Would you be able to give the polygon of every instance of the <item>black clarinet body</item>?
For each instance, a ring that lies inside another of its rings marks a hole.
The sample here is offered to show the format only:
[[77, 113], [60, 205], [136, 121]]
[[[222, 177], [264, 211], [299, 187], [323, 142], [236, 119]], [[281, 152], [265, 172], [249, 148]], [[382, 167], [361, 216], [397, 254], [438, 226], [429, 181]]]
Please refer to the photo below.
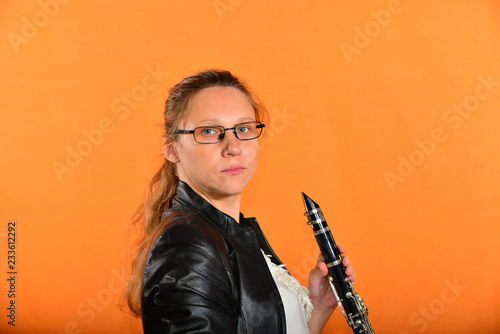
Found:
[[305, 215], [308, 217], [308, 223], [312, 228], [321, 253], [328, 268], [333, 291], [336, 297], [339, 308], [346, 319], [349, 326], [355, 334], [375, 333], [374, 332], [368, 319], [368, 310], [363, 303], [363, 299], [355, 292], [349, 278], [345, 273], [345, 268], [342, 263], [342, 258], [340, 253], [319, 206], [306, 195], [302, 193], [306, 211]]

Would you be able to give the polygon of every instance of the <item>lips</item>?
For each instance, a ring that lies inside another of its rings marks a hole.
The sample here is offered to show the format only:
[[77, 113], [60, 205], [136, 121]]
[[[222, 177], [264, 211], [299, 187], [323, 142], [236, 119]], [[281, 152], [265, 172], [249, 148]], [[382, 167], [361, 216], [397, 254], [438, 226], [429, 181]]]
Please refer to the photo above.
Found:
[[228, 168], [223, 170], [222, 173], [228, 174], [231, 175], [237, 175], [243, 172], [244, 168], [240, 166], [232, 166]]

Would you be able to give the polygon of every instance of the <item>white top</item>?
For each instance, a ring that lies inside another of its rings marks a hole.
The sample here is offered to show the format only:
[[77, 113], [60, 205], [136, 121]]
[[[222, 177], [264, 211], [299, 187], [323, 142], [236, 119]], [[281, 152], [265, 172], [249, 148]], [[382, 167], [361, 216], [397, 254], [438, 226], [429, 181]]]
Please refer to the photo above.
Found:
[[309, 334], [307, 323], [313, 308], [307, 288], [303, 287], [298, 281], [285, 270], [283, 265], [278, 266], [269, 259], [271, 257], [263, 252], [265, 258], [279, 291], [283, 304], [285, 312], [287, 333], [300, 334]]

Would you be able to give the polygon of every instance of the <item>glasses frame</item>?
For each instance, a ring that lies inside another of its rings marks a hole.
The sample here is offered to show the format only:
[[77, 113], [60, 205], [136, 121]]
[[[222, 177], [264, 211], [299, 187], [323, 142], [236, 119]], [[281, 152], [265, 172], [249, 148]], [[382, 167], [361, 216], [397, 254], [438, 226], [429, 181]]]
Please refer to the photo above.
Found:
[[[263, 130], [260, 130], [259, 134], [256, 137], [244, 139], [239, 138], [236, 129], [239, 126], [246, 124], [255, 123], [256, 125], [256, 129], [263, 129], [266, 125], [262, 123], [257, 121], [252, 121], [246, 122], [236, 124], [230, 128], [225, 128], [222, 126], [201, 126], [197, 127], [192, 130], [181, 130], [179, 129], [175, 130], [175, 134], [193, 134], [194, 141], [200, 144], [215, 144], [221, 142], [225, 137], [225, 132], [231, 129], [237, 139], [243, 141], [254, 140], [261, 136]], [[196, 140], [195, 131], [200, 128], [214, 128], [219, 127], [225, 130], [218, 136], [218, 141], [210, 142], [200, 142]]]

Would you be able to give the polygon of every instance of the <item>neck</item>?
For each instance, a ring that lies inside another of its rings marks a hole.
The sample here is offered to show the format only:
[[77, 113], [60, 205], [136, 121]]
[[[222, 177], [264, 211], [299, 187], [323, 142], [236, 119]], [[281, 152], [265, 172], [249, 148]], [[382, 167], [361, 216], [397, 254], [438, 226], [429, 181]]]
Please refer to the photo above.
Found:
[[229, 195], [220, 195], [218, 196], [209, 192], [202, 190], [195, 186], [189, 181], [184, 181], [199, 195], [212, 205], [217, 209], [235, 219], [239, 223], [240, 212], [241, 194]]
[[240, 208], [241, 196], [239, 195], [235, 195], [230, 197], [226, 197], [222, 199], [208, 198], [202, 195], [204, 198], [216, 208], [221, 211], [235, 219], [239, 223], [240, 212]]

